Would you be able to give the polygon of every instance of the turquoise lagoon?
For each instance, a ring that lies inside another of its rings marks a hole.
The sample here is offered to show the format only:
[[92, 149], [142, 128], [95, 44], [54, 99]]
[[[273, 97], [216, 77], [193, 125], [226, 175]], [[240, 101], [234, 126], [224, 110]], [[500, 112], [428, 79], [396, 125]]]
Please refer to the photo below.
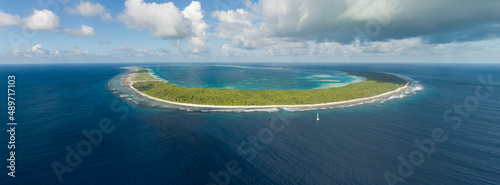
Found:
[[189, 88], [204, 88], [227, 89], [260, 90], [294, 90], [321, 89], [345, 86], [352, 83], [362, 82], [367, 79], [363, 77], [349, 75], [345, 72], [329, 70], [311, 70], [295, 69], [273, 68], [260, 68], [232, 66], [207, 66], [173, 65], [163, 66], [149, 66], [153, 73], [163, 79], [167, 80], [169, 83]]

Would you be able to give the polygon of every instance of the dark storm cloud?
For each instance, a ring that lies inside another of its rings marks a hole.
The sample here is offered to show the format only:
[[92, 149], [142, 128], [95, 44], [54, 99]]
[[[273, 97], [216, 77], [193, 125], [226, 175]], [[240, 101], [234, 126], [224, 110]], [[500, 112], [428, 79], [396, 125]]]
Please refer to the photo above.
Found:
[[[378, 41], [393, 39], [402, 39], [416, 37], [425, 37], [429, 42], [438, 43], [473, 41], [498, 37], [500, 31], [498, 25], [500, 21], [500, 0], [422, 0], [418, 1], [412, 0], [381, 0], [377, 1], [365, 0], [354, 0], [350, 1], [334, 0], [289, 1], [285, 3], [275, 0], [263, 0], [259, 3], [262, 7], [266, 31], [271, 30], [272, 34], [279, 37], [299, 37], [320, 41], [335, 41], [348, 44], [357, 38]], [[282, 8], [276, 9], [277, 4]]]

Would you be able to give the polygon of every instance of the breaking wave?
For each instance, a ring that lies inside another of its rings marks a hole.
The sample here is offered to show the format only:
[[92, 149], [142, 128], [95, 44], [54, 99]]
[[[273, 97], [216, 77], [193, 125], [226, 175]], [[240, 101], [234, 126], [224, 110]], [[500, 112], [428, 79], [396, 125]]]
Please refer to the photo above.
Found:
[[129, 71], [119, 74], [107, 82], [107, 87], [110, 92], [117, 97], [130, 103], [137, 106], [162, 109], [175, 109], [188, 111], [211, 112], [237, 112], [241, 113], [252, 112], [277, 112], [282, 110], [295, 112], [296, 111], [305, 111], [320, 110], [338, 108], [344, 108], [368, 104], [378, 104], [397, 99], [401, 99], [415, 94], [419, 91], [423, 91], [424, 87], [418, 81], [398, 74], [393, 74], [410, 82], [410, 85], [403, 91], [390, 95], [370, 100], [348, 104], [337, 105], [317, 107], [288, 108], [243, 108], [239, 109], [219, 108], [208, 108], [190, 107], [170, 104], [163, 102], [154, 101], [139, 94], [134, 91], [126, 85], [125, 80], [126, 76], [131, 72]]

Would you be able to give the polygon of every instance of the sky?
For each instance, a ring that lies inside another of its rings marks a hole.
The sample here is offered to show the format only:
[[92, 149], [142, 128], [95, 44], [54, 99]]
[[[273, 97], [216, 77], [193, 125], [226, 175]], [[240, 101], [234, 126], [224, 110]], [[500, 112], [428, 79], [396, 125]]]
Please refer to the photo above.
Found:
[[0, 63], [55, 63], [174, 62], [297, 62], [368, 63], [372, 62], [387, 63], [498, 63], [500, 58], [500, 1], [494, 0], [292, 0], [233, 0], [167, 1], [137, 0], [113, 1], [59, 0], [20, 0], [16, 1], [0, 1]]

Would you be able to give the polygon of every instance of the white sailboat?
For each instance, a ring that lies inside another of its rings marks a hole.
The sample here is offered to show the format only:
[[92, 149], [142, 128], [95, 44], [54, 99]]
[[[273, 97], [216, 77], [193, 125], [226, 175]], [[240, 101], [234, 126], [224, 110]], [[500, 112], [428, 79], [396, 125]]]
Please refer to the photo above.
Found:
[[320, 120], [319, 115], [319, 113], [317, 113], [317, 117], [316, 121], [319, 121]]

